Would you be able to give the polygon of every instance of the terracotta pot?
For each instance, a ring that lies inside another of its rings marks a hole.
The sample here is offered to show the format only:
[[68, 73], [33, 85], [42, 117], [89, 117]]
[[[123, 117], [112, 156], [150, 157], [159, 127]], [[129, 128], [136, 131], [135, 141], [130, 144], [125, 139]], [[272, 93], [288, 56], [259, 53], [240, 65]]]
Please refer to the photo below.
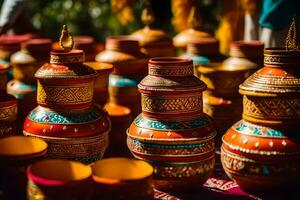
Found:
[[22, 43], [21, 46], [21, 50], [15, 53], [11, 56], [11, 62], [13, 69], [13, 76], [15, 80], [18, 80], [24, 83], [32, 85], [36, 84], [36, 79], [34, 78], [34, 74], [40, 66], [48, 62], [49, 62], [49, 52], [51, 49], [51, 40], [49, 39], [44, 39], [41, 38], [37, 39], [31, 39]]
[[110, 102], [114, 103], [115, 104], [125, 106], [130, 108], [132, 112], [132, 116], [135, 117], [141, 112], [141, 97], [139, 91], [138, 93], [137, 85], [142, 79], [142, 77], [132, 76], [123, 76], [111, 74], [109, 77], [109, 96]]
[[214, 165], [214, 157], [215, 153], [214, 144], [214, 138], [216, 134], [209, 117], [203, 113], [202, 98], [202, 93], [206, 88], [205, 84], [193, 75], [193, 64], [191, 60], [185, 59], [168, 57], [170, 58], [154, 58], [149, 60], [149, 74], [141, 82], [138, 87], [142, 95], [142, 112], [134, 121], [128, 130], [128, 135], [127, 144], [133, 155], [137, 158], [145, 160], [152, 164], [155, 168], [154, 179], [154, 183], [156, 188], [164, 190], [181, 190], [190, 189], [199, 186], [206, 181], [212, 172]]
[[18, 110], [17, 101], [13, 96], [3, 93], [1, 93], [0, 96], [0, 138], [12, 135], [14, 135], [18, 134], [17, 131], [16, 126], [16, 122]]
[[163, 31], [159, 29], [153, 29], [148, 26], [146, 26], [146, 27], [135, 32], [131, 34], [131, 38], [138, 40], [141, 48], [141, 51], [146, 54], [149, 58], [156, 57], [166, 57], [175, 56], [176, 54], [175, 49], [172, 43], [172, 39], [168, 37], [166, 33]]
[[240, 85], [240, 92], [244, 97], [243, 103], [244, 107], [243, 112], [243, 119], [232, 126], [223, 137], [222, 153], [221, 156], [224, 169], [228, 175], [238, 183], [242, 188], [252, 190], [261, 190], [272, 189], [277, 187], [281, 188], [286, 186], [290, 186], [298, 182], [300, 173], [300, 140], [298, 136], [300, 120], [300, 115], [298, 107], [300, 100], [299, 96], [300, 86], [300, 74], [298, 70], [300, 55], [298, 51], [290, 51], [283, 48], [269, 48], [264, 51], [264, 60], [265, 66], [249, 77], [245, 82]]
[[46, 155], [47, 145], [44, 141], [37, 138], [20, 136], [13, 136], [0, 139], [0, 176], [0, 185], [2, 192], [3, 190], [4, 199], [26, 199], [26, 183], [27, 182], [26, 175], [26, 167], [32, 163], [42, 158]]
[[126, 145], [126, 137], [127, 139], [126, 131], [132, 122], [131, 111], [128, 107], [118, 105], [110, 102], [105, 105], [104, 108], [107, 111], [112, 124], [112, 128], [109, 137], [110, 144], [104, 156], [107, 157], [116, 157], [120, 156], [125, 157], [130, 157], [130, 153]]
[[45, 160], [37, 162], [30, 166], [27, 171], [28, 182], [27, 193], [28, 199], [31, 200], [39, 199], [44, 200], [58, 200], [62, 199], [83, 200], [87, 200], [91, 198], [92, 188], [92, 182], [91, 177], [92, 171], [90, 167], [85, 165], [78, 162], [56, 159], [51, 160]]
[[175, 47], [179, 49], [186, 50], [187, 46], [189, 43], [203, 39], [211, 38], [212, 37], [211, 35], [207, 33], [193, 28], [189, 28], [189, 29], [183, 31], [177, 34], [173, 39], [173, 43]]
[[109, 159], [105, 159], [96, 162], [91, 165], [93, 173], [94, 191], [94, 195], [93, 199], [143, 199], [147, 200], [153, 199], [152, 176], [153, 172], [153, 168], [147, 162], [130, 159], [122, 158], [110, 158]]
[[113, 64], [94, 62], [86, 62], [85, 64], [94, 69], [98, 74], [98, 76], [94, 83], [94, 87], [93, 102], [98, 104], [103, 105], [107, 102], [109, 96], [108, 91], [108, 85], [109, 79], [108, 81], [109, 75], [113, 70]]
[[98, 74], [91, 68], [83, 64], [84, 60], [84, 52], [81, 50], [73, 50], [69, 51], [61, 50], [56, 51], [51, 51], [50, 58], [50, 64], [46, 64], [39, 68], [35, 75], [38, 80], [37, 99], [38, 106], [28, 115], [24, 123], [23, 131], [24, 135], [35, 136], [44, 139], [49, 144], [48, 157], [73, 159], [88, 163], [100, 159], [108, 145], [108, 133], [110, 130], [110, 121], [107, 114], [103, 111], [101, 107], [92, 103], [93, 97], [93, 91], [94, 81]]

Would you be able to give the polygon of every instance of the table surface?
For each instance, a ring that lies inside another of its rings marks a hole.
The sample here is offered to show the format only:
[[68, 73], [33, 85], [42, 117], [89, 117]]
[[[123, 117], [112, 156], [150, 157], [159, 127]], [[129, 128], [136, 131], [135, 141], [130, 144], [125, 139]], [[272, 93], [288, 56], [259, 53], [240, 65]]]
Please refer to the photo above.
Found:
[[225, 200], [300, 200], [300, 196], [297, 192], [298, 189], [300, 189], [300, 179], [298, 185], [292, 188], [297, 188], [296, 189], [282, 190], [277, 189], [272, 191], [265, 191], [261, 193], [257, 194], [251, 194], [244, 191], [233, 181], [228, 178], [223, 170], [220, 160], [219, 151], [216, 155], [216, 162], [214, 174], [211, 178], [207, 180], [205, 184], [197, 190], [183, 193], [179, 193], [173, 192], [168, 193], [156, 190], [154, 195], [155, 199], [166, 200], [179, 200], [183, 199], [192, 200]]

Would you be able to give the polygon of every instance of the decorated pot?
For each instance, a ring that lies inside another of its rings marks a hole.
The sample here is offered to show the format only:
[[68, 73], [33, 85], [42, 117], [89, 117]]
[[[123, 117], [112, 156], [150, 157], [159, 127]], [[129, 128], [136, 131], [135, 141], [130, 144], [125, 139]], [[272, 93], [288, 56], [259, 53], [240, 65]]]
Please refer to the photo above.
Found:
[[190, 189], [199, 186], [206, 181], [213, 171], [215, 151], [214, 144], [214, 139], [216, 132], [212, 125], [210, 118], [203, 113], [202, 98], [202, 93], [206, 88], [205, 84], [193, 75], [193, 65], [192, 60], [180, 58], [167, 57], [165, 58], [156, 58], [150, 59], [148, 76], [145, 77], [138, 86], [142, 97], [142, 112], [133, 122], [127, 132], [128, 135], [127, 144], [133, 155], [139, 159], [145, 160], [152, 164], [155, 170], [154, 177], [154, 183], [156, 188], [163, 190], [181, 190]]
[[300, 121], [299, 104], [300, 100], [300, 74], [298, 70], [300, 54], [298, 50], [287, 50], [284, 48], [267, 48], [264, 52], [264, 67], [253, 74], [246, 81], [240, 85], [240, 92], [243, 96], [243, 119], [235, 123], [226, 133], [223, 137], [223, 142], [221, 156], [223, 167], [228, 176], [237, 182], [242, 188], [252, 190], [264, 190], [268, 189], [288, 187], [298, 183], [300, 172], [300, 138], [298, 133], [300, 129], [299, 125]]
[[127, 107], [115, 104], [111, 102], [105, 104], [104, 108], [108, 113], [112, 126], [111, 131], [109, 135], [109, 142], [110, 140], [109, 146], [104, 156], [107, 157], [130, 157], [130, 153], [126, 145], [126, 137], [127, 139], [126, 131], [127, 129], [130, 125], [132, 121], [131, 112], [131, 110]]
[[110, 130], [110, 121], [106, 112], [103, 111], [101, 107], [92, 103], [94, 82], [97, 76], [96, 71], [84, 64], [84, 52], [81, 50], [71, 50], [72, 46], [65, 47], [62, 45], [69, 45], [72, 38], [68, 33], [64, 25], [61, 38], [61, 44], [64, 50], [51, 51], [50, 56], [50, 63], [43, 65], [34, 75], [38, 79], [37, 98], [38, 106], [33, 110], [29, 114], [25, 120], [23, 128], [24, 135], [39, 137], [45, 140], [49, 144], [48, 157], [73, 159], [88, 163], [100, 159], [108, 145], [108, 133]]
[[217, 141], [217, 145], [221, 144], [221, 137], [233, 123], [239, 119], [242, 112], [242, 97], [238, 92], [238, 88], [241, 83], [257, 69], [262, 66], [262, 58], [263, 44], [257, 41], [247, 42], [241, 41], [231, 42], [230, 57], [222, 62], [212, 62], [204, 65], [200, 65], [197, 69], [198, 75], [202, 81], [203, 81], [207, 84], [208, 90], [204, 92], [204, 112], [213, 118], [218, 134]]
[[98, 104], [103, 105], [108, 101], [109, 96], [108, 91], [109, 75], [113, 70], [113, 64], [94, 62], [86, 62], [85, 64], [94, 69], [98, 74], [98, 76], [94, 83], [94, 87], [93, 102]]
[[0, 188], [2, 190], [4, 199], [26, 199], [26, 181], [27, 183], [26, 174], [26, 170], [27, 166], [38, 160], [39, 160], [45, 157], [47, 149], [47, 143], [40, 139], [31, 137], [19, 136], [13, 136], [0, 139]]
[[92, 169], [92, 175], [94, 186], [94, 194], [92, 199], [102, 199], [106, 200], [115, 199], [123, 200], [128, 199], [142, 199], [149, 200], [153, 199], [154, 192], [153, 191], [152, 181], [153, 167], [146, 162], [138, 160], [123, 158], [110, 158], [95, 162], [91, 165]]
[[90, 167], [79, 162], [57, 159], [53, 159], [49, 160], [43, 160], [35, 163], [30, 166], [27, 171], [28, 183], [27, 190], [27, 194], [28, 200], [34, 200], [38, 199], [43, 200], [61, 200], [65, 199], [80, 200], [87, 200], [91, 199], [92, 187], [92, 182], [91, 177], [92, 171]]
[[137, 89], [137, 85], [141, 79], [145, 76], [147, 69], [147, 56], [140, 51], [138, 41], [130, 38], [126, 36], [116, 36], [110, 37], [106, 40], [106, 50], [100, 53], [96, 57], [96, 61], [101, 62], [113, 64], [114, 68], [113, 72], [109, 78], [109, 95], [110, 101], [116, 104], [122, 105], [130, 108], [135, 117], [140, 111], [140, 95]]
[[199, 66], [205, 65], [209, 63], [216, 62], [220, 62], [225, 59], [224, 58], [219, 52], [219, 41], [213, 38], [206, 38], [208, 39], [204, 39], [193, 41], [187, 44], [187, 50], [185, 54], [181, 55], [181, 57], [191, 59], [193, 60], [194, 68], [194, 74], [199, 77], [197, 69]]
[[1, 93], [0, 96], [0, 138], [12, 135], [16, 135], [17, 134], [16, 123], [18, 109], [17, 108], [17, 99], [12, 96], [5, 93]]

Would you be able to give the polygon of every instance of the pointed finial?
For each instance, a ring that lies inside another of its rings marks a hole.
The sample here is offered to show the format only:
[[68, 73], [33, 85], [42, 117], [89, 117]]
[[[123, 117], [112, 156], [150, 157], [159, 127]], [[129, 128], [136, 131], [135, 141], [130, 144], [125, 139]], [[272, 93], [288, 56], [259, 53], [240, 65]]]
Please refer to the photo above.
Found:
[[293, 17], [292, 22], [289, 29], [286, 39], [286, 50], [289, 50], [294, 51], [298, 50], [298, 45], [299, 47], [298, 43], [297, 32], [296, 23], [296, 19], [297, 18]]
[[199, 12], [198, 9], [197, 10], [195, 6], [193, 6], [190, 11], [188, 18], [188, 26], [191, 28], [195, 29], [200, 28], [200, 27], [202, 24], [202, 20], [198, 12]]
[[150, 23], [151, 25], [155, 19], [155, 17], [151, 6], [149, 2], [147, 1], [145, 4], [145, 5], [142, 11], [141, 18], [142, 21], [145, 26], [146, 24], [146, 27], [149, 27]]
[[59, 41], [61, 48], [63, 48], [64, 51], [71, 51], [73, 49], [74, 43], [73, 38], [71, 34], [69, 32], [67, 25], [63, 25], [63, 30], [62, 28], [61, 35]]

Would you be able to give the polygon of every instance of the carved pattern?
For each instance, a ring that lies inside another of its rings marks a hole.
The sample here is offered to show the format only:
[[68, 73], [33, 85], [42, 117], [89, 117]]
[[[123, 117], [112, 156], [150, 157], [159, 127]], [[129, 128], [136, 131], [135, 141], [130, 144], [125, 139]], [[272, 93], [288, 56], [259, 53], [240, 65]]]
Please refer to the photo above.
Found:
[[155, 169], [155, 176], [159, 178], [186, 178], [196, 176], [204, 176], [202, 177], [208, 176], [213, 169], [214, 169], [214, 165], [215, 161], [214, 157], [210, 157], [212, 158], [195, 163], [179, 163], [181, 164], [173, 163], [152, 163]]
[[269, 64], [277, 64], [282, 62], [281, 57], [277, 56], [273, 56], [267, 55], [268, 56], [264, 56], [264, 63]]
[[89, 103], [92, 101], [93, 95], [93, 84], [91, 81], [91, 83], [83, 85], [74, 86], [74, 85], [68, 87], [48, 86], [38, 83], [38, 87], [37, 98], [38, 103], [44, 103], [65, 104], [78, 104]]
[[300, 166], [300, 162], [294, 161], [290, 161], [285, 164], [281, 162], [277, 163], [277, 164], [273, 162], [260, 162], [245, 158], [236, 154], [231, 153], [226, 150], [223, 148], [221, 148], [221, 161], [224, 168], [231, 171], [234, 171], [234, 173], [239, 173], [245, 175], [253, 175], [274, 176], [292, 176], [292, 174], [296, 174], [299, 173]]
[[1, 122], [3, 120], [15, 120], [17, 117], [17, 105], [11, 105], [13, 106], [5, 107], [0, 108], [0, 118]]
[[186, 97], [178, 96], [174, 96], [166, 98], [167, 97], [149, 95], [147, 94], [142, 94], [142, 110], [148, 112], [155, 113], [159, 112], [163, 112], [166, 114], [172, 113], [195, 112], [202, 112], [203, 105], [202, 98], [202, 94], [193, 96], [184, 96]]
[[260, 118], [286, 119], [293, 119], [300, 118], [300, 99], [298, 98], [292, 98], [294, 99], [288, 98], [262, 98], [250, 97], [244, 96], [243, 101], [244, 104], [243, 109], [243, 113], [250, 116]]
[[192, 76], [193, 74], [193, 65], [189, 66], [178, 66], [166, 67], [164, 68], [160, 66], [149, 65], [149, 72], [148, 70], [149, 75], [160, 76]]
[[64, 54], [63, 56], [55, 55], [51, 55], [50, 58], [50, 63], [53, 64], [61, 64], [76, 63], [80, 63], [85, 61], [85, 57], [84, 54], [80, 54], [68, 55]]
[[193, 156], [201, 154], [210, 153], [208, 152], [214, 151], [214, 139], [200, 143], [188, 144], [178, 144], [174, 145], [168, 144], [169, 145], [163, 144], [158, 144], [141, 142], [128, 137], [127, 142], [128, 147], [131, 151], [139, 154], [148, 155], [154, 155], [169, 156], [171, 155], [175, 157], [179, 155], [180, 156], [184, 155], [187, 156]]

